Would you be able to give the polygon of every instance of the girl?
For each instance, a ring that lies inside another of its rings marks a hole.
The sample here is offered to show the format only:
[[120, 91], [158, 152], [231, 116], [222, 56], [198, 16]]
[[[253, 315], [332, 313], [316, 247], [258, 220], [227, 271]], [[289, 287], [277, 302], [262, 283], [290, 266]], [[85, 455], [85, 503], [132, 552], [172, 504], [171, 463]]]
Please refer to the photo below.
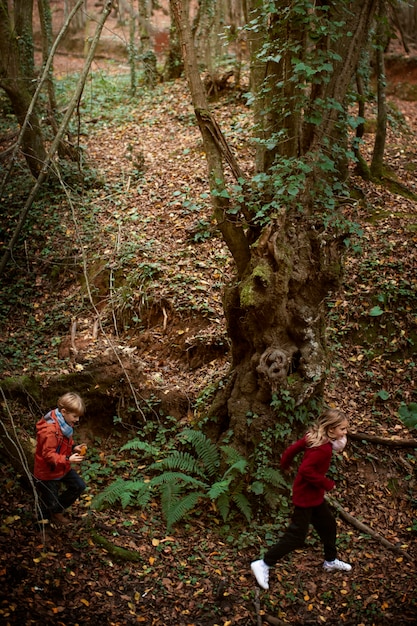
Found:
[[[60, 524], [69, 524], [69, 519], [64, 516], [63, 512], [77, 500], [87, 486], [75, 470], [70, 467], [72, 463], [81, 463], [84, 459], [86, 444], [74, 445], [73, 436], [73, 427], [77, 425], [85, 410], [84, 402], [78, 394], [69, 391], [58, 399], [57, 408], [49, 412], [39, 420], [36, 426], [37, 434], [37, 442], [34, 466], [34, 474], [41, 502], [42, 515], [54, 522]], [[60, 493], [61, 485], [65, 486], [65, 491]]]
[[324, 498], [325, 492], [331, 490], [335, 485], [334, 481], [326, 476], [331, 460], [333, 449], [340, 452], [346, 444], [346, 436], [348, 428], [348, 422], [343, 412], [333, 409], [325, 411], [312, 426], [304, 437], [287, 448], [281, 458], [281, 470], [287, 470], [296, 455], [303, 450], [304, 454], [293, 484], [292, 497], [294, 509], [290, 525], [280, 540], [267, 551], [263, 559], [251, 562], [251, 569], [259, 585], [264, 589], [268, 589], [269, 569], [280, 559], [291, 552], [303, 546], [311, 523], [318, 534], [323, 544], [325, 561], [323, 566], [326, 571], [340, 570], [351, 571], [351, 565], [337, 559], [336, 540], [336, 521]]

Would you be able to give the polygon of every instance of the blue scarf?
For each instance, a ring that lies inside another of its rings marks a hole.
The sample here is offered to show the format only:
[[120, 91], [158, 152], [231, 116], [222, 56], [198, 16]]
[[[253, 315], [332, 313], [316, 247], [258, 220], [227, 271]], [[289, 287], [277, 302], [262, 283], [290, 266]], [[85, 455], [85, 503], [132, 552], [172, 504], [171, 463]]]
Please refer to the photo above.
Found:
[[58, 420], [58, 423], [62, 432], [64, 436], [68, 438], [68, 439], [72, 437], [73, 433], [73, 429], [65, 420], [63, 416], [59, 410], [55, 408], [55, 413]]

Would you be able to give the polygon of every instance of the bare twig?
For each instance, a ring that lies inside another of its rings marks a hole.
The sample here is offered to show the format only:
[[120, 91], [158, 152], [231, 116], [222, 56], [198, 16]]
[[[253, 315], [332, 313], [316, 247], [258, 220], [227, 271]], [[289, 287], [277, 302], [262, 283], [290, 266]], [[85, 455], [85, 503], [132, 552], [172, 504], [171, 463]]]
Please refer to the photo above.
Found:
[[73, 352], [74, 355], [76, 355], [78, 351], [76, 347], [76, 343], [75, 342], [76, 338], [77, 324], [76, 320], [73, 320], [71, 326], [71, 345]]
[[166, 333], [167, 325], [167, 315], [165, 307], [162, 307], [163, 317], [164, 321], [163, 322], [163, 331], [164, 335]]

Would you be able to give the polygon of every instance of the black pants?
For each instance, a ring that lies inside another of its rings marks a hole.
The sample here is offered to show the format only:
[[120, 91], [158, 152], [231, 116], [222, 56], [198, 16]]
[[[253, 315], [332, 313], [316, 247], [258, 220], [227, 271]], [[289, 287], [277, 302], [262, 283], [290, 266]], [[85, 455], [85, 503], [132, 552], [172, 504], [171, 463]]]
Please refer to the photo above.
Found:
[[[42, 513], [43, 517], [49, 518], [53, 513], [61, 513], [75, 502], [87, 487], [82, 479], [75, 470], [72, 469], [60, 479], [44, 481], [37, 480], [36, 486], [40, 499]], [[65, 486], [65, 491], [61, 492], [62, 486]]]
[[279, 541], [268, 550], [263, 559], [266, 564], [270, 566], [274, 565], [280, 559], [291, 552], [304, 546], [305, 540], [311, 523], [323, 543], [325, 560], [332, 561], [337, 557], [336, 542], [336, 521], [327, 503], [323, 502], [322, 504], [316, 507], [305, 508], [295, 507], [290, 524], [284, 534]]

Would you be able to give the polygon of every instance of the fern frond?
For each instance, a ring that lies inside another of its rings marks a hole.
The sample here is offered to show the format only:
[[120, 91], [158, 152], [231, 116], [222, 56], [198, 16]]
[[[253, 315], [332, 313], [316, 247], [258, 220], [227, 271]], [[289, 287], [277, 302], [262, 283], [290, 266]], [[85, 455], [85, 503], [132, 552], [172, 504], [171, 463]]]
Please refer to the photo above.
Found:
[[198, 501], [204, 494], [197, 492], [193, 492], [186, 495], [182, 498], [172, 503], [172, 505], [166, 509], [167, 530], [170, 531], [173, 525], [186, 516], [196, 505]]
[[230, 511], [230, 498], [228, 494], [227, 493], [223, 493], [217, 498], [216, 503], [216, 507], [220, 514], [225, 523], [227, 519]]
[[146, 508], [151, 498], [152, 494], [151, 483], [143, 483], [143, 490], [139, 490], [135, 495], [135, 499], [131, 504], [139, 507], [143, 509]]
[[120, 478], [106, 487], [103, 491], [97, 494], [93, 499], [90, 506], [94, 509], [99, 510], [106, 504], [110, 506], [120, 499], [121, 495], [125, 488], [125, 480]]
[[230, 474], [236, 475], [236, 469], [240, 474], [244, 474], [247, 468], [248, 464], [246, 460], [242, 458], [239, 459], [239, 460], [235, 462], [232, 466], [227, 469], [224, 475], [224, 477], [228, 476]]
[[106, 505], [111, 506], [119, 500], [124, 508], [130, 504], [133, 494], [139, 492], [139, 494], [143, 493], [147, 490], [149, 490], [149, 486], [142, 481], [137, 480], [127, 481], [121, 478], [119, 478], [108, 486], [101, 492], [94, 497], [91, 504], [92, 508], [99, 510]]
[[178, 470], [187, 474], [195, 474], [200, 477], [204, 478], [204, 474], [196, 459], [188, 452], [183, 452], [175, 451], [169, 456], [159, 462], [154, 463], [149, 466], [148, 470], [157, 470], [161, 471], [166, 470]]
[[161, 474], [152, 478], [150, 482], [152, 486], [158, 486], [162, 484], [170, 482], [174, 482], [180, 484], [181, 482], [186, 485], [190, 485], [194, 486], [198, 488], [206, 488], [207, 484], [193, 477], [188, 475], [181, 472], [165, 472]]
[[280, 471], [270, 467], [268, 467], [263, 470], [262, 474], [262, 478], [263, 478], [265, 482], [277, 487], [287, 487], [287, 483], [285, 479]]
[[264, 483], [263, 497], [269, 508], [274, 509], [280, 509], [280, 511], [288, 511], [290, 507], [288, 497], [279, 492], [276, 488]]
[[232, 496], [233, 500], [237, 506], [240, 511], [246, 518], [249, 523], [252, 518], [252, 510], [249, 502], [245, 495], [241, 493], [237, 493]]
[[121, 451], [132, 450], [141, 450], [145, 452], [149, 456], [153, 458], [159, 456], [160, 450], [154, 446], [146, 442], [136, 438], [124, 444], [120, 449]]
[[169, 509], [174, 506], [177, 501], [182, 497], [183, 492], [182, 487], [179, 483], [173, 482], [168, 482], [160, 485], [159, 489], [160, 491], [161, 505], [162, 512], [166, 520], [168, 516]]
[[225, 445], [220, 447], [220, 449], [226, 458], [226, 461], [229, 466], [232, 465], [237, 462], [244, 458], [238, 450], [237, 451], [234, 447], [227, 445]]
[[220, 463], [218, 448], [203, 432], [196, 430], [188, 429], [183, 432], [182, 436], [193, 445], [199, 458], [204, 465], [206, 472], [209, 476], [215, 476], [218, 470]]
[[120, 499], [123, 508], [126, 508], [127, 506], [135, 504], [141, 507], [145, 506], [149, 500], [151, 495], [150, 484], [141, 480], [135, 481], [125, 481], [125, 491], [121, 494]]
[[207, 495], [209, 496], [211, 500], [215, 500], [225, 493], [229, 492], [231, 479], [224, 479], [217, 482], [212, 485], [208, 491]]

